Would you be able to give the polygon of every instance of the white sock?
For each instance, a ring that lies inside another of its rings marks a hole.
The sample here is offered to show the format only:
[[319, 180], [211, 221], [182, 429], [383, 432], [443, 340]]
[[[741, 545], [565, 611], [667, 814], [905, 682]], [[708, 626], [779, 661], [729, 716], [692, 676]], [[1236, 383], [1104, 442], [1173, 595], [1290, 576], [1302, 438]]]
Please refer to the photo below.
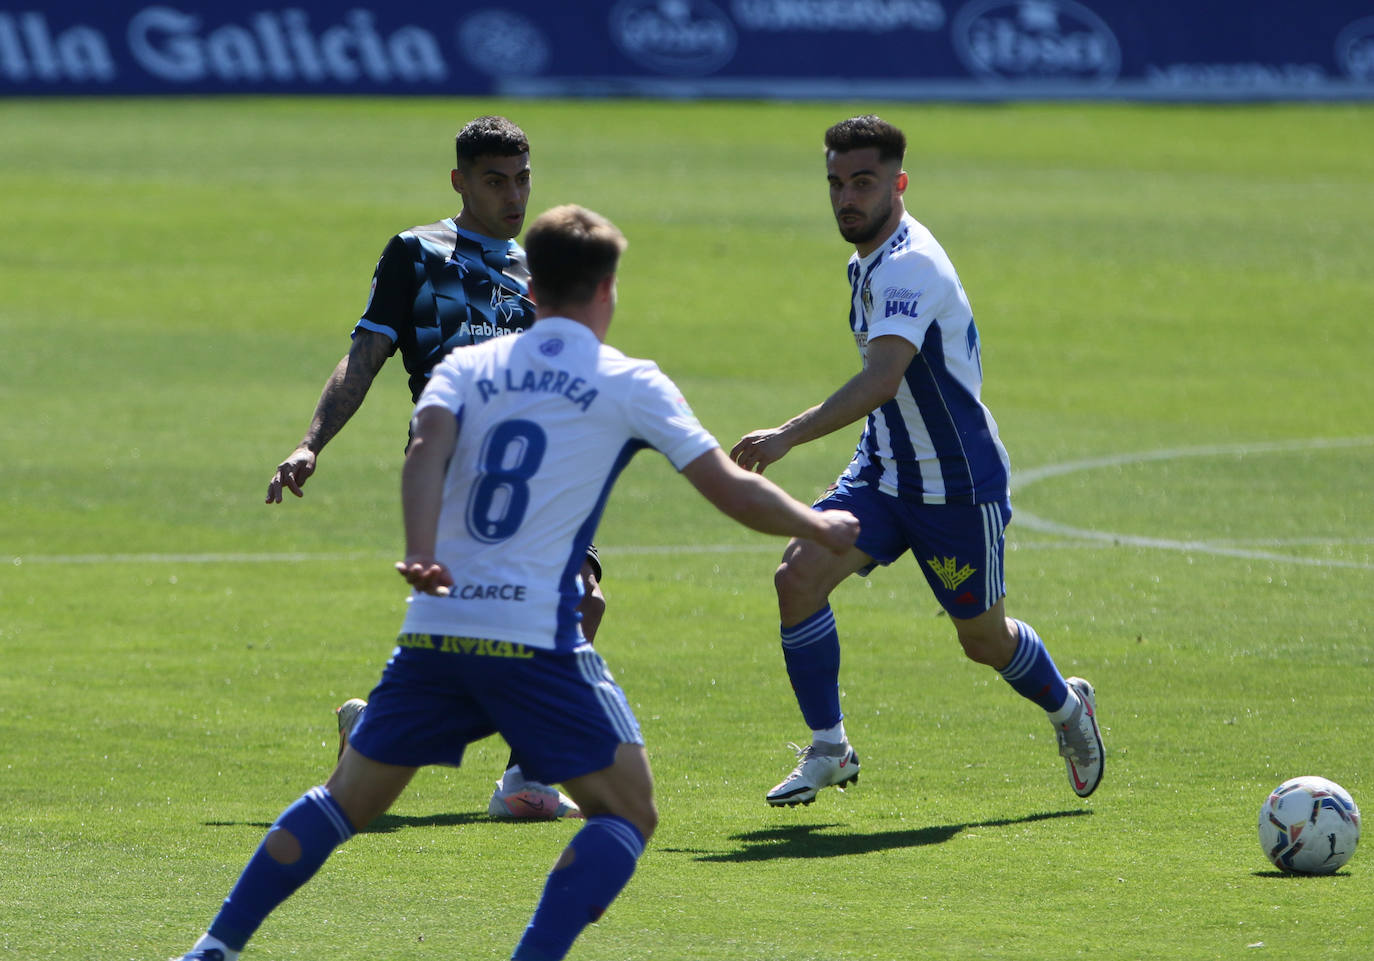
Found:
[[836, 745], [844, 743], [846, 739], [845, 731], [842, 719], [841, 721], [832, 727], [821, 730], [813, 730], [813, 742], [818, 742]]
[[1049, 718], [1056, 727], [1061, 726], [1068, 721], [1080, 703], [1077, 693], [1070, 687], [1064, 703], [1057, 711], [1048, 712]]
[[218, 939], [211, 936], [207, 932], [192, 946], [192, 952], [204, 949], [218, 949], [223, 952], [226, 961], [238, 961], [241, 952], [230, 949]]
[[503, 790], [510, 791], [517, 790], [523, 787], [526, 783], [526, 779], [519, 765], [516, 764], [507, 769], [504, 773], [502, 779], [502, 784]]

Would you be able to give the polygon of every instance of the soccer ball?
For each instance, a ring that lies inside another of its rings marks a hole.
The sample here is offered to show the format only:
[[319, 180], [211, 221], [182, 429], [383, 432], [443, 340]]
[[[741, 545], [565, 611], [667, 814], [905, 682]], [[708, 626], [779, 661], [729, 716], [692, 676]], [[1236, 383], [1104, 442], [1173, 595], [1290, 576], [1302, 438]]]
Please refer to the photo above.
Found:
[[1287, 780], [1272, 791], [1260, 809], [1258, 827], [1260, 844], [1274, 865], [1284, 871], [1307, 874], [1330, 874], [1340, 869], [1354, 854], [1360, 835], [1360, 816], [1358, 808], [1347, 791], [1328, 779], [1315, 776], [1304, 776]]

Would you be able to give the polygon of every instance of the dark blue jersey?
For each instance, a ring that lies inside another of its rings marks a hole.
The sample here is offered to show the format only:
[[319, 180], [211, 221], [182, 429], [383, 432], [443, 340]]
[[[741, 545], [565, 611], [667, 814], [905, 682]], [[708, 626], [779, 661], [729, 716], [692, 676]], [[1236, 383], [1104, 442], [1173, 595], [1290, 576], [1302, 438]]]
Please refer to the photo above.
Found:
[[432, 368], [454, 347], [471, 345], [528, 328], [534, 321], [534, 305], [529, 295], [529, 274], [523, 249], [514, 240], [500, 240], [461, 230], [451, 218], [425, 226], [412, 228], [393, 237], [384, 250], [375, 270], [368, 304], [353, 332], [363, 329], [387, 335], [403, 357], [413, 401], [419, 398]]

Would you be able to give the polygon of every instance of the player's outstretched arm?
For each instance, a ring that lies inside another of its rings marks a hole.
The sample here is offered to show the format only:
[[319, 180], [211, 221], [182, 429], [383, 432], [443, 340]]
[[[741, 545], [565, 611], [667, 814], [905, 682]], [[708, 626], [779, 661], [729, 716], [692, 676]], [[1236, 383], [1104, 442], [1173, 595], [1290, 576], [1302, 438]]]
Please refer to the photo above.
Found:
[[691, 461], [681, 472], [695, 488], [723, 513], [740, 523], [762, 533], [798, 537], [814, 541], [841, 555], [852, 547], [859, 533], [859, 521], [847, 511], [816, 511], [793, 498], [766, 478], [738, 467], [717, 447]]
[[354, 339], [347, 355], [343, 357], [325, 384], [307, 432], [295, 450], [277, 466], [267, 492], [266, 503], [281, 503], [283, 498], [283, 488], [289, 489], [296, 497], [303, 497], [302, 486], [315, 470], [317, 455], [359, 409], [373, 381], [391, 352], [391, 341], [386, 335], [361, 329]]
[[451, 411], [439, 405], [420, 408], [415, 417], [413, 434], [402, 471], [402, 501], [406, 546], [405, 559], [395, 565], [397, 570], [412, 586], [426, 593], [444, 594], [453, 583], [452, 575], [435, 557], [438, 520], [442, 506], [444, 480], [449, 460], [455, 448], [458, 430], [457, 421]]
[[729, 458], [747, 470], [762, 472], [785, 455], [794, 447], [826, 435], [855, 422], [895, 397], [907, 369], [916, 353], [915, 346], [900, 336], [886, 335], [868, 342], [866, 366], [822, 403], [803, 412], [777, 428], [753, 431], [743, 437], [731, 450]]

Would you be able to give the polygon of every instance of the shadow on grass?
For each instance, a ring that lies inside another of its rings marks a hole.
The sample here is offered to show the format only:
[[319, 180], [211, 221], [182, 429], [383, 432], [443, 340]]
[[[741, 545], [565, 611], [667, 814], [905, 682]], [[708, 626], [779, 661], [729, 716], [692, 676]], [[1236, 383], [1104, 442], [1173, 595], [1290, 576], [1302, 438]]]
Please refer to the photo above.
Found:
[[1339, 878], [1352, 876], [1349, 870], [1341, 870], [1328, 874], [1323, 875], [1294, 872], [1288, 872], [1277, 870], [1252, 871], [1252, 876], [1259, 878], [1267, 878], [1289, 880], [1298, 880], [1317, 879], [1335, 877]]
[[391, 833], [407, 828], [459, 826], [476, 823], [492, 823], [494, 819], [484, 813], [474, 813], [468, 812], [414, 816], [383, 814], [370, 823], [362, 833], [375, 834]]
[[1033, 814], [1021, 817], [962, 824], [933, 826], [908, 830], [863, 833], [848, 831], [831, 834], [822, 832], [841, 826], [834, 824], [814, 824], [765, 829], [731, 836], [731, 840], [744, 842], [740, 849], [726, 853], [706, 853], [676, 849], [676, 853], [700, 854], [695, 860], [706, 862], [748, 862], [790, 858], [795, 859], [841, 857], [893, 849], [915, 847], [943, 843], [967, 829], [1001, 827], [1053, 819], [1088, 815], [1093, 813], [1085, 808]]
[[[451, 813], [417, 816], [385, 814], [376, 819], [361, 832], [365, 834], [379, 834], [392, 833], [406, 828], [443, 827], [459, 826], [476, 823], [493, 823], [497, 820], [484, 813]], [[206, 827], [253, 827], [266, 830], [272, 827], [272, 822], [205, 821]], [[549, 821], [530, 819], [514, 819], [500, 823], [518, 826], [550, 823]]]
[[[967, 829], [1002, 827], [1060, 818], [1090, 815], [1089, 809], [1073, 809], [1032, 814], [1020, 817], [897, 831], [822, 833], [843, 826], [838, 824], [810, 824], [767, 829], [729, 836], [730, 840], [743, 842], [741, 849], [726, 853], [706, 853], [698, 849], [662, 848], [665, 853], [697, 854], [702, 862], [744, 862], [791, 858], [827, 858], [943, 843]], [[360, 833], [385, 834], [408, 828], [448, 827], [479, 823], [493, 823], [494, 819], [484, 813], [451, 813], [418, 816], [383, 814]], [[271, 822], [205, 821], [206, 827], [253, 827], [266, 830], [272, 826]], [[517, 819], [500, 823], [514, 827], [545, 825], [552, 822], [532, 819]], [[1277, 871], [1253, 873], [1265, 877], [1303, 877]]]

